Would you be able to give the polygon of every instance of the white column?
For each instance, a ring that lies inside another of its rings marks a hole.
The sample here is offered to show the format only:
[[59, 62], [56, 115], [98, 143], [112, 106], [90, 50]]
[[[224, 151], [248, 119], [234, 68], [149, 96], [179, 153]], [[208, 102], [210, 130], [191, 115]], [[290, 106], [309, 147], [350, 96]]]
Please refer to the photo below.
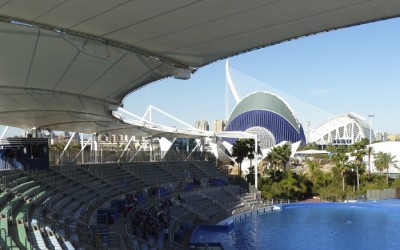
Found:
[[153, 142], [152, 144], [153, 140], [152, 142], [153, 137], [151, 135], [150, 140], [150, 162], [151, 162], [155, 161], [153, 159]]
[[[81, 149], [84, 148], [84, 142], [83, 133], [80, 133], [81, 145]], [[84, 151], [82, 151], [81, 154], [81, 164], [84, 164], [84, 159], [85, 161], [84, 156]]]
[[93, 145], [94, 151], [94, 163], [97, 163], [98, 161], [97, 157], [98, 159], [98, 135], [96, 132], [94, 135]]

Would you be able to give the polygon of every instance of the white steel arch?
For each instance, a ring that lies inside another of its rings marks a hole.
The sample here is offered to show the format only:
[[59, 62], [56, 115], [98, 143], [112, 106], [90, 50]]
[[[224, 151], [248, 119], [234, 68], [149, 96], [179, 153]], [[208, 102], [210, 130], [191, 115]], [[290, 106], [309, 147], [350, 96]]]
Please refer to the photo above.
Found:
[[[337, 144], [349, 145], [360, 141], [364, 138], [369, 138], [370, 130], [369, 124], [365, 122], [365, 119], [360, 116], [355, 114], [349, 113], [334, 118], [321, 125], [312, 131], [310, 137], [310, 142], [315, 142], [320, 145]], [[372, 131], [372, 138], [374, 141], [374, 134]]]

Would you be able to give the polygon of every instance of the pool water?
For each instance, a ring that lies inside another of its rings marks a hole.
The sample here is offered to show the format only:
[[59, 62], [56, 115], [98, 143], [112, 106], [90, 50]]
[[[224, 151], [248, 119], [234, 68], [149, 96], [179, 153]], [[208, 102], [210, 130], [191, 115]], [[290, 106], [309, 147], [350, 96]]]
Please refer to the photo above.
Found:
[[400, 249], [400, 238], [398, 233], [400, 228], [400, 200], [393, 200], [389, 202], [331, 203], [308, 203], [288, 205], [284, 205], [280, 212], [268, 212], [261, 215], [249, 217], [240, 221], [236, 221], [232, 230], [225, 232], [195, 232], [197, 237], [203, 242], [214, 242], [219, 241], [225, 249], [310, 249], [361, 249], [365, 250], [372, 249]]

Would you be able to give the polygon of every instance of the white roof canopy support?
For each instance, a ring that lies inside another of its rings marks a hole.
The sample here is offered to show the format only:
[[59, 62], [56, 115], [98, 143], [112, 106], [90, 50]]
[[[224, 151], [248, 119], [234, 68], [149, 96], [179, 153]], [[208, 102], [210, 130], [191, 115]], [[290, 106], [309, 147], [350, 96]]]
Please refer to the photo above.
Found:
[[143, 149], [147, 142], [148, 144], [149, 140], [150, 139], [146, 139], [135, 153], [130, 159], [128, 162], [129, 162], [133, 161], [137, 154]]
[[128, 149], [133, 140], [134, 140], [135, 136], [131, 136], [128, 142], [120, 156], [118, 160], [118, 162], [120, 162], [125, 153]]
[[163, 160], [168, 151], [171, 147], [173, 143], [164, 137], [161, 137], [161, 139], [159, 141], [161, 152], [161, 160]]
[[221, 132], [215, 133], [215, 136], [222, 138], [234, 138], [238, 139], [247, 138], [251, 138], [256, 139], [256, 135], [253, 134], [240, 131], [223, 131], [225, 132]]
[[74, 159], [74, 162], [77, 158], [82, 152], [86, 147], [90, 143], [92, 147], [93, 142], [92, 144], [93, 139], [95, 136], [95, 134], [92, 134], [88, 141], [82, 146], [81, 145], [81, 149], [77, 154]]
[[76, 132], [73, 132], [64, 148], [57, 161], [56, 164], [59, 164], [60, 160], [63, 156], [65, 152], [68, 148], [70, 144], [75, 136]]
[[197, 139], [196, 141], [196, 145], [189, 154], [186, 159], [187, 160], [189, 159], [192, 154], [197, 150], [195, 149], [199, 149], [197, 148], [201, 149], [202, 144], [202, 140]]
[[151, 110], [153, 109], [157, 111], [174, 120], [188, 127], [188, 128], [197, 129], [187, 123], [166, 112], [154, 106], [150, 105], [149, 106], [148, 110], [150, 110], [150, 114], [151, 114]]
[[[118, 111], [120, 111], [133, 117], [143, 122], [144, 121], [148, 122], [147, 121], [146, 119], [143, 118], [145, 117], [140, 117], [120, 107], [119, 106]], [[114, 111], [114, 115], [116, 114]]]
[[3, 137], [4, 139], [4, 137], [7, 132], [9, 128], [9, 126], [6, 126], [3, 131], [0, 137], [0, 141]]
[[146, 110], [142, 118], [144, 120], [147, 115], [149, 115], [149, 119], [147, 119], [151, 122], [152, 122], [151, 107], [150, 105]]
[[91, 147], [91, 151], [97, 151], [98, 149], [98, 143], [96, 134], [93, 134], [92, 136]]

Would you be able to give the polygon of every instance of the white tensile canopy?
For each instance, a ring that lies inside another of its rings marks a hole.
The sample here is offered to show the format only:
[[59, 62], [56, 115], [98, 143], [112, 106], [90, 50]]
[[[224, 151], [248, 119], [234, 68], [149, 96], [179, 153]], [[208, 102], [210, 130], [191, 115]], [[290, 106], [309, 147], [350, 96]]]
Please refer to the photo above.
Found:
[[400, 16], [400, 0], [347, 0], [325, 1], [299, 0], [277, 1], [267, 0], [250, 1], [230, 0], [212, 1], [184, 0], [159, 1], [95, 0], [76, 1], [52, 0], [34, 1], [0, 0], [0, 124], [21, 128], [39, 127], [45, 129], [73, 131], [87, 133], [102, 132], [111, 129], [129, 129], [136, 126], [117, 123], [118, 119], [112, 115], [112, 111], [123, 105], [124, 98], [130, 93], [148, 84], [170, 76], [186, 79], [199, 68], [215, 61], [245, 52], [303, 36], [330, 30]]

